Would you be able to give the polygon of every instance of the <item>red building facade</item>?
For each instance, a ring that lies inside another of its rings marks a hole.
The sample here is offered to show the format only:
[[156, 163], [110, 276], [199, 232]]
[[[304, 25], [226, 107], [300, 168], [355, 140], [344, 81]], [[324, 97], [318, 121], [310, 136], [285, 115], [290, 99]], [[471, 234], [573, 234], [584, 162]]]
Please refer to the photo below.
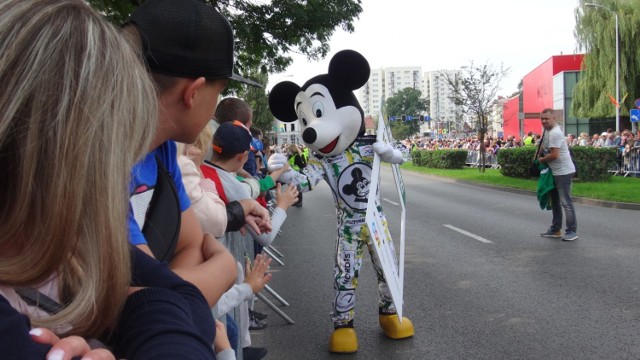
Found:
[[523, 77], [523, 87], [520, 95], [510, 99], [503, 106], [503, 129], [505, 137], [512, 135], [518, 138], [529, 132], [541, 134], [541, 126], [539, 114], [545, 107], [563, 111], [563, 120], [569, 117], [568, 111], [573, 90], [573, 86], [568, 87], [563, 72], [580, 72], [584, 54], [576, 54], [574, 55], [557, 55], [550, 58]]

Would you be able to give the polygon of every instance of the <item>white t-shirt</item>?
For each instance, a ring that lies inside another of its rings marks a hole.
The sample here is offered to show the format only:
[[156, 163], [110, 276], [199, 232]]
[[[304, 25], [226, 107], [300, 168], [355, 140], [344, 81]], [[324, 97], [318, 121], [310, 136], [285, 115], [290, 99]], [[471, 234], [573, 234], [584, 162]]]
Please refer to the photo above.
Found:
[[567, 175], [575, 172], [575, 167], [571, 158], [568, 147], [567, 142], [563, 133], [559, 126], [556, 125], [555, 127], [545, 132], [542, 146], [543, 150], [543, 155], [546, 155], [550, 153], [550, 148], [559, 148], [559, 157], [553, 161], [547, 162], [552, 171], [553, 175]]

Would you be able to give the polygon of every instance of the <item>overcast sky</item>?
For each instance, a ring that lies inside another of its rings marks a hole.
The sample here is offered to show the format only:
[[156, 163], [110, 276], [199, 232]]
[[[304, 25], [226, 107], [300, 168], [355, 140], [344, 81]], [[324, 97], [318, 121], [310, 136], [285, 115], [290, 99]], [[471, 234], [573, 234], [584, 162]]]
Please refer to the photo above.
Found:
[[308, 62], [305, 57], [295, 55], [293, 64], [283, 73], [271, 75], [270, 89], [275, 83], [285, 80], [293, 81], [301, 85], [312, 76], [326, 72], [331, 56], [341, 49], [352, 49], [358, 51], [366, 57], [373, 69], [385, 67], [421, 66], [423, 71], [446, 69], [457, 69], [472, 62], [477, 65], [488, 63], [498, 67], [502, 64], [506, 68], [510, 68], [509, 75], [503, 80], [500, 95], [508, 95], [514, 92], [520, 79], [553, 55], [576, 53], [576, 42], [573, 34], [575, 25], [574, 11], [579, 0], [431, 0], [363, 0], [363, 11], [354, 23], [355, 31], [350, 34], [339, 29], [332, 37], [330, 54], [322, 61], [315, 63]]

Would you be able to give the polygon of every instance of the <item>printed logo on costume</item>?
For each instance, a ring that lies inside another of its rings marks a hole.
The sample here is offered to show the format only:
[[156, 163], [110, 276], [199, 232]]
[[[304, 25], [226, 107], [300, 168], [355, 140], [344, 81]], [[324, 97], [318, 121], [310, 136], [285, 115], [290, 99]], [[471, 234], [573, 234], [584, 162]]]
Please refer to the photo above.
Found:
[[342, 279], [340, 280], [339, 289], [346, 289], [346, 287], [350, 288], [352, 284], [353, 279], [355, 275], [355, 251], [343, 251], [341, 255], [342, 268], [344, 269], [344, 273], [342, 275]]
[[353, 309], [355, 304], [355, 294], [353, 289], [348, 291], [340, 291], [336, 298], [335, 304], [335, 308], [337, 311], [342, 313], [347, 312]]
[[327, 163], [330, 164], [337, 164], [348, 161], [347, 160], [346, 157], [344, 153], [343, 153], [330, 157], [326, 158]]
[[372, 158], [374, 157], [374, 153], [373, 146], [371, 145], [363, 145], [365, 146], [361, 146], [357, 149], [359, 150], [360, 154], [363, 158]]
[[371, 174], [371, 168], [368, 164], [356, 162], [344, 169], [340, 175], [337, 182], [340, 196], [347, 206], [356, 211], [364, 212], [366, 209], [368, 199]]

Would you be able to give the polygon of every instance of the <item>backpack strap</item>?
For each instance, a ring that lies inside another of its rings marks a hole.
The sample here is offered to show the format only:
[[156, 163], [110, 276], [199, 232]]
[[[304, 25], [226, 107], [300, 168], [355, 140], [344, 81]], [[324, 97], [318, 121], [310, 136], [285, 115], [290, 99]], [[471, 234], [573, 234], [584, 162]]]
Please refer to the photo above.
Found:
[[213, 181], [215, 185], [218, 192], [219, 197], [222, 199], [225, 204], [229, 204], [228, 198], [227, 198], [221, 181], [219, 175], [215, 166], [205, 161], [200, 167], [202, 173], [204, 178], [208, 179]]
[[157, 171], [157, 179], [152, 198], [150, 202], [142, 232], [154, 256], [160, 261], [168, 262], [173, 258], [179, 235], [181, 223], [181, 217], [180, 204], [176, 188], [172, 178], [160, 157], [156, 153]]
[[16, 288], [15, 290], [22, 300], [26, 302], [29, 305], [37, 307], [51, 315], [54, 315], [62, 310], [63, 306], [59, 303], [41, 292], [33, 288], [27, 287], [22, 288]]

